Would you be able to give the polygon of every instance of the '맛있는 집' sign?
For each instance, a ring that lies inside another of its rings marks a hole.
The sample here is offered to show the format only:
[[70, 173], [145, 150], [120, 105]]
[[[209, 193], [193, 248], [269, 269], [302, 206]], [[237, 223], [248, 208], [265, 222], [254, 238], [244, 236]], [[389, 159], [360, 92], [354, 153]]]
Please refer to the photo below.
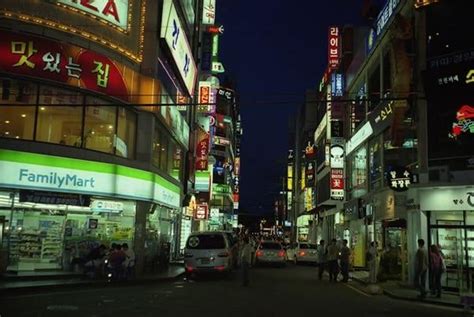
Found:
[[74, 46], [38, 37], [4, 31], [0, 31], [0, 71], [46, 79], [78, 86], [128, 101], [128, 91], [123, 77], [117, 66], [106, 56]]

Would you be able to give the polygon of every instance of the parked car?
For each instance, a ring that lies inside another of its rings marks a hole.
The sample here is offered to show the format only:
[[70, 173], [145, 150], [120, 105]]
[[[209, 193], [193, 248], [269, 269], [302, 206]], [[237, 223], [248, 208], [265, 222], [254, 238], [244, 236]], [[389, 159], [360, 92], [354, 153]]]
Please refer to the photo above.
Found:
[[229, 272], [233, 270], [237, 261], [238, 251], [236, 254], [237, 243], [233, 243], [226, 232], [217, 231], [215, 232], [196, 232], [191, 234], [188, 238], [184, 252], [184, 262], [186, 274], [190, 275], [194, 273], [211, 272]]
[[318, 263], [317, 249], [317, 245], [308, 243], [299, 242], [294, 244], [288, 251], [288, 260], [292, 261], [296, 264], [300, 262], [311, 263]]
[[281, 266], [286, 266], [286, 252], [282, 245], [278, 242], [272, 241], [262, 241], [259, 245], [256, 251], [255, 258], [256, 264], [275, 264]]

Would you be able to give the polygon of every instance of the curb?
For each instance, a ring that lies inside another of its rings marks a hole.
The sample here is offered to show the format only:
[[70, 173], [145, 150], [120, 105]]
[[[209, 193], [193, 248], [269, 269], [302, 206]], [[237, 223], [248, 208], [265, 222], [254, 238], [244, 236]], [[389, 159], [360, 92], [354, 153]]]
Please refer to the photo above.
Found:
[[[415, 297], [400, 296], [391, 291], [390, 291], [383, 287], [381, 287], [384, 295], [391, 298], [407, 301], [421, 303], [430, 304], [448, 307], [460, 308], [464, 308], [464, 305], [459, 303], [459, 304], [454, 303], [442, 302], [437, 301], [427, 298], [426, 297], [423, 301]], [[365, 286], [370, 285], [367, 282], [359, 278], [352, 276], [351, 275], [351, 279]]]
[[0, 296], [3, 298], [39, 291], [49, 291], [68, 290], [77, 289], [84, 286], [88, 289], [105, 288], [117, 288], [151, 284], [157, 282], [166, 282], [175, 280], [185, 275], [185, 271], [172, 276], [152, 278], [137, 279], [121, 282], [108, 282], [103, 280], [97, 281], [78, 281], [77, 283], [65, 284], [41, 285], [6, 288], [0, 289]]

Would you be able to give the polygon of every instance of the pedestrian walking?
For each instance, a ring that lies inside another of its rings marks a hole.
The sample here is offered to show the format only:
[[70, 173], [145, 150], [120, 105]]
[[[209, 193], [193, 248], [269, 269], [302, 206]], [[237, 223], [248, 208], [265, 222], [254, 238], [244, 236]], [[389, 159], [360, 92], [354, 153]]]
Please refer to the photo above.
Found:
[[427, 270], [428, 270], [428, 257], [426, 249], [424, 248], [425, 242], [423, 239], [418, 239], [418, 249], [416, 253], [415, 260], [415, 288], [416, 286], [421, 294], [417, 297], [420, 299], [424, 299], [426, 296], [426, 290], [425, 290]]
[[374, 285], [377, 281], [377, 255], [378, 257], [377, 250], [377, 243], [378, 242], [372, 241], [366, 254], [366, 260], [369, 270], [369, 282]]
[[348, 240], [344, 238], [343, 243], [343, 244], [341, 248], [339, 257], [340, 261], [341, 273], [343, 277], [343, 282], [347, 283], [349, 278], [349, 266], [350, 256], [351, 252], [348, 246]]
[[320, 240], [320, 243], [317, 250], [318, 258], [318, 274], [319, 280], [322, 280], [323, 274], [327, 264], [327, 249], [325, 245], [325, 240]]
[[246, 235], [243, 240], [243, 244], [241, 252], [241, 257], [242, 279], [242, 284], [243, 286], [247, 286], [249, 285], [250, 277], [250, 272], [249, 272], [251, 264], [252, 258], [252, 247], [250, 243], [249, 239]]
[[440, 251], [436, 245], [431, 245], [430, 250], [430, 277], [431, 281], [430, 285], [431, 289], [431, 294], [439, 298], [441, 297], [441, 290], [442, 292], [441, 283], [441, 279], [442, 275], [445, 271], [445, 267], [444, 260]]
[[337, 277], [339, 273], [338, 262], [339, 249], [337, 245], [337, 241], [336, 239], [332, 239], [331, 243], [328, 247], [327, 258], [328, 262], [329, 278], [330, 281], [337, 282]]

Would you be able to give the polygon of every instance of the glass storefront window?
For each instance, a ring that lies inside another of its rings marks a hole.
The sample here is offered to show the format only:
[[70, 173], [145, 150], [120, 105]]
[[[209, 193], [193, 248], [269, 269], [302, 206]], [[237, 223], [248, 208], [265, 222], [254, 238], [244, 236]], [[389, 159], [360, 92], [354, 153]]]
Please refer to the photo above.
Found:
[[[36, 105], [37, 86], [31, 83], [7, 79], [0, 78], [0, 108], [0, 137], [21, 139], [25, 139], [29, 140], [33, 139], [35, 115], [36, 110], [35, 103]], [[24, 106], [30, 104], [33, 106]]]
[[116, 128], [116, 117], [117, 107], [113, 106], [103, 106], [107, 103], [99, 99], [93, 98], [87, 98], [87, 104], [85, 114], [84, 141], [84, 146], [85, 148], [107, 153], [114, 153], [114, 139]]
[[119, 107], [118, 116], [117, 138], [114, 141], [115, 150], [117, 155], [122, 156], [128, 158], [134, 158], [136, 136], [137, 117], [136, 113], [123, 107]]
[[380, 137], [375, 137], [369, 144], [369, 158], [370, 180], [370, 185], [371, 189], [376, 189], [381, 187], [383, 182], [382, 180], [383, 176], [382, 157], [381, 158], [382, 150], [382, 142]]
[[36, 136], [36, 140], [45, 142], [54, 143], [72, 146], [81, 146], [81, 137], [83, 110], [82, 106], [83, 100], [82, 95], [68, 90], [64, 90], [48, 86], [41, 86], [39, 98], [38, 120]]
[[112, 212], [108, 210], [93, 210], [89, 207], [59, 205], [19, 202], [19, 194], [15, 196], [14, 208], [13, 213], [10, 208], [11, 204], [9, 193], [0, 193], [0, 218], [5, 217], [5, 227], [3, 243], [4, 247], [9, 250], [9, 257], [8, 270], [15, 271], [56, 270], [73, 270], [73, 263], [83, 263], [91, 250], [101, 244], [110, 247], [112, 243], [126, 243], [132, 247], [135, 231], [135, 222], [136, 206], [134, 201], [109, 201], [109, 203], [120, 208]]

